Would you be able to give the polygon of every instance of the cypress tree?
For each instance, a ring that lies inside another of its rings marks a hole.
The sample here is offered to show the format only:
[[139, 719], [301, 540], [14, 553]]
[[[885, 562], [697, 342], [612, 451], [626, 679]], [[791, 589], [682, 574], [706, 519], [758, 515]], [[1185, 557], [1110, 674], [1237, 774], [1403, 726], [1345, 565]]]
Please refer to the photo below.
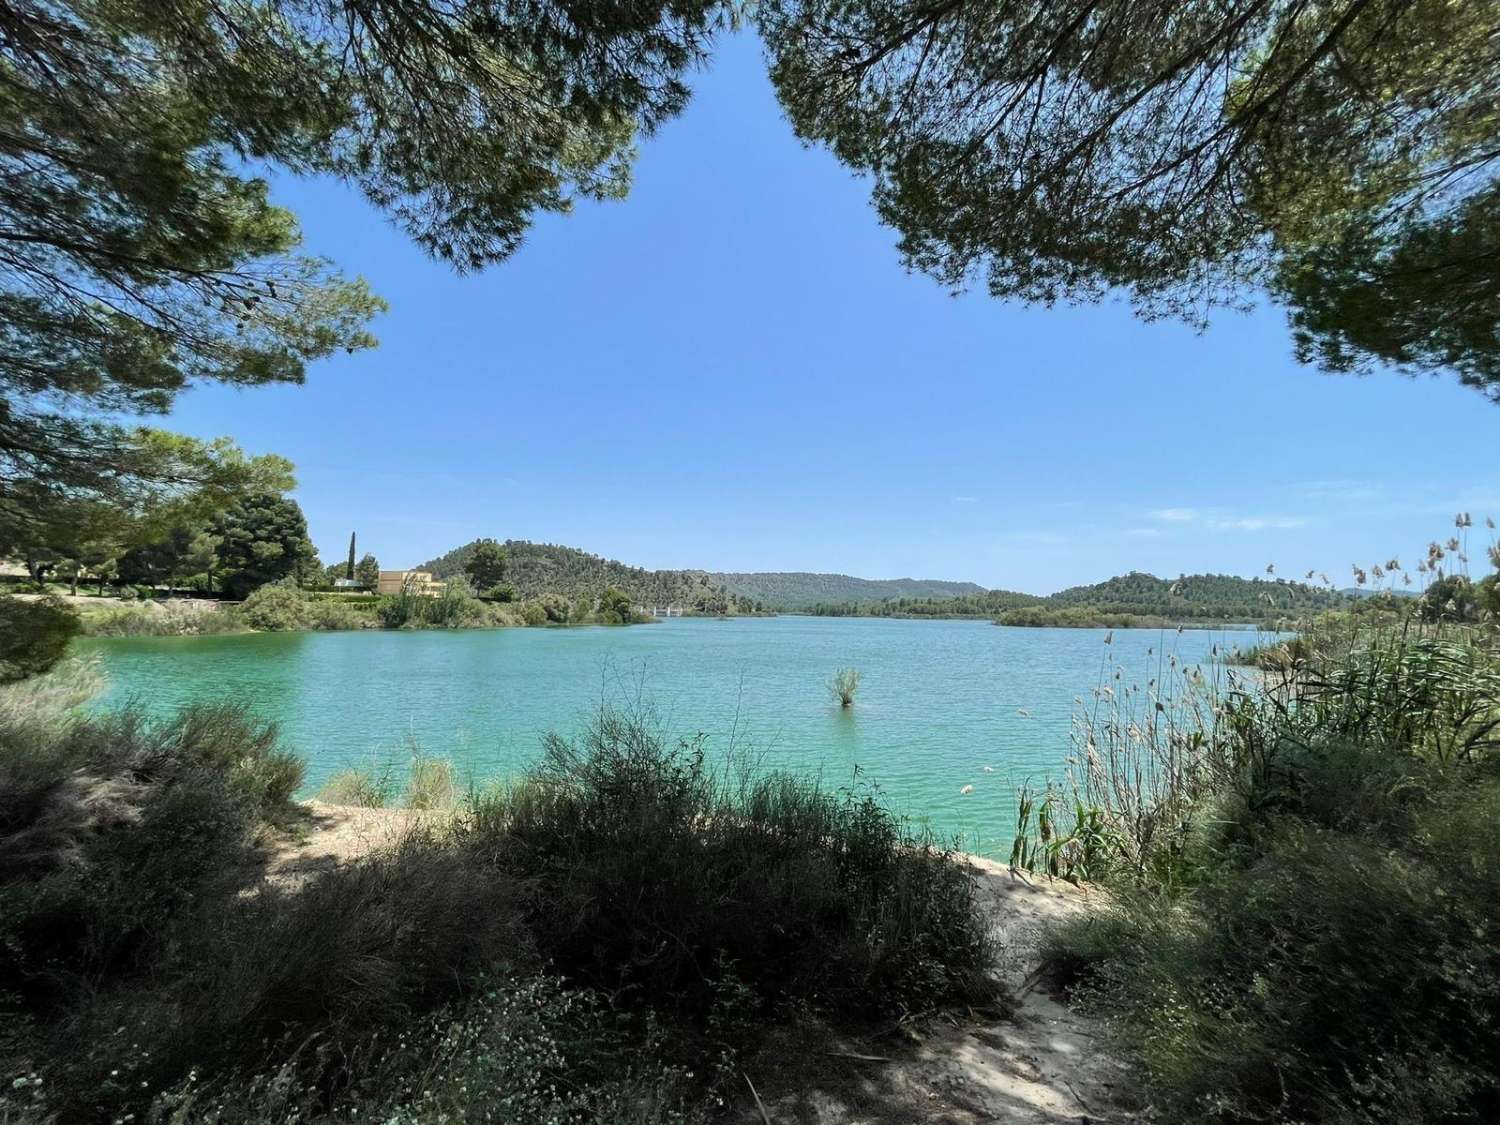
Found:
[[356, 533], [351, 531], [351, 538], [348, 553], [346, 572], [345, 579], [352, 580], [355, 578], [356, 540]]

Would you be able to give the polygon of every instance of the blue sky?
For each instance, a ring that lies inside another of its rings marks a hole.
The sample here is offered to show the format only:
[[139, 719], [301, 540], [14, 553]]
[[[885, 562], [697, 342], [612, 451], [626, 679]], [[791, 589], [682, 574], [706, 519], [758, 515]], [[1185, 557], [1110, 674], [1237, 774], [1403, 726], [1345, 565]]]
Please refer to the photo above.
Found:
[[876, 222], [865, 182], [791, 134], [767, 83], [757, 41], [742, 35], [723, 42], [685, 114], [642, 143], [630, 198], [541, 219], [519, 255], [479, 276], [459, 277], [424, 257], [352, 191], [325, 181], [276, 180], [275, 197], [301, 216], [310, 249], [367, 278], [392, 307], [375, 325], [380, 348], [315, 366], [305, 387], [195, 389], [182, 399], [171, 424], [204, 437], [228, 433], [253, 452], [277, 451], [297, 462], [300, 500], [325, 560], [343, 556], [350, 530], [388, 566], [410, 566], [480, 535], [562, 542], [647, 567], [841, 571], [870, 577], [937, 576], [1042, 593], [1138, 568], [1160, 574], [1324, 570], [1344, 585], [1352, 563], [1415, 555], [1430, 538], [1448, 536], [1456, 510], [1500, 516], [1500, 410], [1452, 381], [1332, 378], [1295, 365], [1281, 313], [1226, 314], [1203, 336], [1177, 324], [1142, 324], [1124, 306], [1028, 309], [974, 293], [958, 297], [900, 266], [893, 232]]

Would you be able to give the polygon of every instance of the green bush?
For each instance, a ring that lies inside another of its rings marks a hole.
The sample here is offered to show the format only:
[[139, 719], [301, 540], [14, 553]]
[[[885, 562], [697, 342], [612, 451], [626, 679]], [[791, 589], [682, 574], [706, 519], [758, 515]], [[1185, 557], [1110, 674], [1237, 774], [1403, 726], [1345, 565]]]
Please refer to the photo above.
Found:
[[256, 589], [240, 606], [238, 611], [242, 619], [253, 628], [263, 631], [345, 630], [364, 628], [378, 607], [372, 601], [367, 605], [356, 605], [352, 599], [311, 594], [288, 584], [276, 583]]
[[617, 587], [611, 586], [606, 588], [600, 598], [596, 616], [599, 622], [605, 624], [630, 624], [637, 619], [629, 594]]
[[554, 977], [497, 975], [477, 980], [470, 996], [406, 1026], [398, 1041], [372, 1039], [344, 1086], [330, 1098], [323, 1090], [303, 1083], [294, 1061], [253, 1074], [236, 1074], [223, 1081], [187, 1083], [167, 1094], [162, 1106], [169, 1122], [203, 1122], [218, 1125], [277, 1125], [327, 1117], [385, 1122], [389, 1125], [426, 1125], [431, 1122], [504, 1122], [508, 1125], [556, 1125], [561, 1122], [598, 1122], [602, 1125], [690, 1125], [706, 1118], [687, 1107], [694, 1086], [685, 1070], [662, 1061], [654, 1036], [634, 1032], [596, 995], [571, 989]]
[[59, 599], [24, 600], [8, 596], [0, 596], [0, 684], [14, 682], [49, 671], [62, 660], [73, 637], [80, 630], [79, 618]]
[[263, 586], [251, 592], [238, 609], [241, 615], [252, 628], [265, 631], [295, 631], [309, 628], [310, 600], [306, 593], [292, 586], [278, 583]]
[[[1001, 1000], [972, 875], [949, 854], [913, 837], [870, 793], [832, 793], [792, 778], [709, 768], [700, 741], [670, 746], [644, 721], [604, 713], [579, 743], [552, 738], [538, 771], [515, 787], [477, 798], [453, 819], [415, 818], [403, 836], [350, 862], [261, 880], [257, 839], [294, 819], [301, 766], [276, 748], [275, 730], [232, 708], [205, 708], [157, 721], [132, 713], [60, 720], [57, 708], [4, 728], [0, 748], [0, 1066], [25, 1079], [0, 1086], [0, 1117], [19, 1120], [344, 1121], [686, 1122], [704, 1098], [703, 1059], [753, 1045], [767, 1022], [808, 1009], [843, 1022]], [[433, 804], [452, 776], [431, 762], [413, 775], [411, 804]]]
[[844, 1016], [901, 1013], [949, 1002], [994, 1003], [1000, 991], [988, 974], [991, 952], [971, 875], [949, 854], [915, 838], [870, 792], [830, 794], [813, 783], [778, 774], [752, 778], [709, 767], [701, 739], [671, 746], [643, 720], [605, 712], [578, 743], [549, 736], [545, 757], [529, 784], [482, 799], [461, 829], [465, 846], [491, 856], [516, 876], [539, 880], [533, 929], [561, 972], [607, 992], [640, 995], [659, 1010], [702, 1017], [713, 1007], [727, 974], [770, 1010], [795, 1000]]
[[0, 970], [0, 993], [21, 997], [32, 1006], [61, 1003], [102, 974], [128, 975], [148, 963], [163, 925], [227, 882], [238, 885], [259, 825], [291, 823], [299, 814], [292, 797], [302, 780], [302, 762], [278, 747], [275, 727], [255, 720], [239, 707], [190, 707], [171, 719], [152, 720], [135, 711], [61, 721], [10, 723], [0, 729], [0, 920], [0, 940], [9, 954]]
[[1219, 734], [1226, 768], [1188, 808], [1189, 831], [1169, 870], [1148, 868], [1142, 881], [1117, 882], [1107, 906], [1053, 935], [1050, 961], [1056, 974], [1112, 1023], [1120, 1049], [1137, 1060], [1158, 1119], [1167, 1122], [1332, 1122], [1340, 1125], [1493, 1120], [1500, 1112], [1500, 951], [1492, 929], [1500, 911], [1500, 683], [1488, 639], [1442, 640], [1398, 630], [1377, 632], [1337, 657], [1311, 647], [1308, 666], [1270, 688], [1231, 698]]

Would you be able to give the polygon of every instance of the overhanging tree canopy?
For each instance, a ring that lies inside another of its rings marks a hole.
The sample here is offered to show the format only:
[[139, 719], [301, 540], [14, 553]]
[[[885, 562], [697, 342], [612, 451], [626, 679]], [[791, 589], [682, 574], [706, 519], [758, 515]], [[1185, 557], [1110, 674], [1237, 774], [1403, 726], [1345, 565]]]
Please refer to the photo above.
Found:
[[1393, 364], [1409, 373], [1447, 369], [1500, 400], [1500, 38], [1497, 0], [790, 0], [768, 0], [760, 12], [778, 94], [802, 137], [828, 143], [844, 162], [873, 174], [878, 213], [899, 231], [906, 261], [954, 288], [982, 279], [994, 295], [1035, 301], [1092, 300], [1122, 289], [1149, 315], [1174, 314], [1200, 322], [1215, 305], [1242, 303], [1247, 286], [1265, 287], [1290, 308], [1299, 356], [1340, 372]]
[[301, 381], [309, 361], [373, 344], [365, 325], [382, 306], [361, 281], [342, 278], [325, 262], [299, 254], [295, 217], [270, 203], [255, 162], [350, 180], [429, 252], [461, 269], [479, 268], [513, 253], [536, 210], [565, 210], [574, 196], [613, 197], [626, 190], [632, 137], [679, 110], [688, 95], [681, 74], [704, 50], [712, 5], [695, 1], [554, 3], [484, 0], [14, 0], [0, 5], [0, 503], [16, 508], [46, 490], [109, 493], [121, 483], [172, 479], [184, 468], [100, 413], [161, 413], [189, 382], [216, 381], [242, 385]]

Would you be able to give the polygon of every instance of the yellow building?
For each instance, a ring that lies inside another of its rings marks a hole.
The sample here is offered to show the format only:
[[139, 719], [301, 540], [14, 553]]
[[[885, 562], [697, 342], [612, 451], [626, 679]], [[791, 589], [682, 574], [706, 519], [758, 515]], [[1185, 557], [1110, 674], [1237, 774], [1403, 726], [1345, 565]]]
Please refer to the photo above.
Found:
[[399, 594], [405, 591], [416, 596], [435, 597], [443, 593], [444, 583], [434, 579], [430, 572], [413, 570], [409, 571], [401, 570], [390, 571], [382, 570], [379, 574], [377, 593], [382, 595]]

